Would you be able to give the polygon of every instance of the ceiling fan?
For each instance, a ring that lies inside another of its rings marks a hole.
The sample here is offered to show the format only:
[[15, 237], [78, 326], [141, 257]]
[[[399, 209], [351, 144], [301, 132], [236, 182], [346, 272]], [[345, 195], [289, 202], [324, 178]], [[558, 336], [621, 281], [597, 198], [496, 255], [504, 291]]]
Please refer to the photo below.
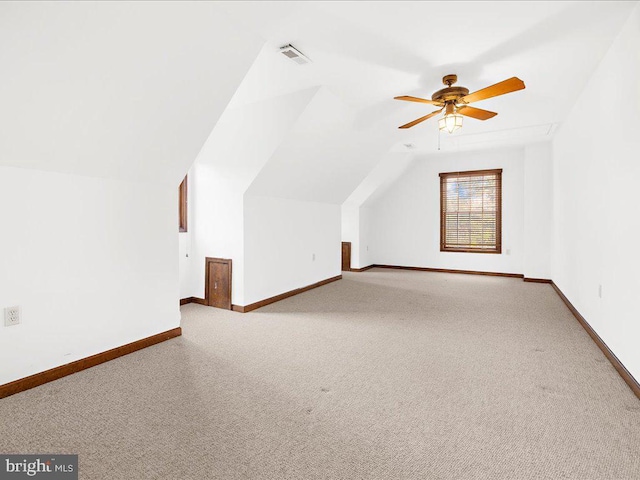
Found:
[[442, 81], [447, 87], [434, 93], [431, 100], [410, 96], [398, 96], [393, 99], [430, 104], [442, 108], [399, 127], [401, 129], [410, 128], [438, 114], [444, 110], [446, 114], [439, 121], [439, 129], [451, 133], [462, 127], [462, 115], [480, 120], [485, 120], [494, 117], [497, 113], [469, 106], [468, 104], [520, 90], [525, 88], [525, 83], [516, 76], [482, 89], [470, 94], [467, 88], [459, 86], [451, 86], [457, 82], [457, 75], [451, 74], [443, 77]]

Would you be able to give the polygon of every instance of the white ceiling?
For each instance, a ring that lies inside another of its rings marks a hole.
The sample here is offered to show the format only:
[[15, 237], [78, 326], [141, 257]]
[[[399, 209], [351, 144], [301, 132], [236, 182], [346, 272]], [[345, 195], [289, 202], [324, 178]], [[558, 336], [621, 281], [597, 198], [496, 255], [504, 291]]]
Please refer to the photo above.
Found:
[[[353, 129], [365, 129], [375, 124], [382, 124], [393, 144], [413, 143], [418, 151], [437, 151], [437, 120], [433, 119], [411, 129], [398, 131], [396, 127], [432, 111], [431, 106], [391, 100], [396, 95], [415, 95], [429, 98], [435, 90], [442, 88], [442, 75], [458, 73], [459, 83], [473, 91], [516, 75], [525, 81], [526, 90], [484, 101], [476, 106], [499, 112], [498, 116], [485, 122], [467, 118], [460, 134], [467, 135], [559, 123], [566, 115], [594, 69], [637, 2], [564, 2], [560, 1], [430, 2], [260, 2], [226, 2], [225, 9], [243, 23], [245, 28], [262, 36], [274, 53], [259, 57], [233, 99], [232, 106], [254, 102], [310, 86], [322, 85], [358, 110]], [[291, 42], [314, 61], [311, 65], [299, 66], [278, 53], [278, 47]], [[528, 138], [521, 135], [524, 144]]]
[[[473, 150], [548, 141], [571, 107], [637, 2], [524, 2], [518, 1], [474, 2], [267, 2], [224, 2], [224, 9], [248, 31], [260, 36], [267, 42], [230, 102], [230, 108], [245, 108], [307, 88], [320, 86], [333, 97], [311, 103], [305, 115], [301, 116], [256, 176], [249, 193], [328, 202], [360, 204], [378, 193], [403, 172], [412, 156], [459, 150]], [[437, 117], [405, 131], [396, 128], [435, 109], [428, 105], [392, 100], [395, 95], [412, 95], [430, 98], [433, 91], [443, 88], [442, 75], [457, 73], [460, 84], [474, 91], [516, 75], [525, 81], [527, 89], [477, 103], [478, 107], [498, 112], [498, 116], [485, 122], [467, 118], [463, 128], [454, 135], [438, 134]], [[300, 66], [279, 53], [279, 46], [291, 43], [311, 59], [313, 63]]]
[[[216, 2], [0, 2], [0, 164], [101, 177], [179, 182], [194, 159], [263, 45], [261, 37], [240, 30]], [[234, 44], [233, 50], [223, 47], [226, 41]]]
[[[406, 143], [414, 144], [413, 154], [435, 153], [438, 145], [437, 121], [433, 119], [406, 131], [396, 127], [430, 112], [430, 106], [392, 100], [402, 94], [430, 97], [444, 74], [457, 73], [460, 83], [472, 91], [513, 76], [523, 78], [528, 89], [477, 104], [500, 114], [486, 123], [467, 118], [461, 132], [443, 141], [443, 150], [490, 147], [505, 143], [522, 144], [548, 137], [552, 126], [561, 122], [637, 2], [536, 2], [508, 1], [484, 2], [332, 2], [247, 2], [5, 2], [0, 4], [0, 164], [122, 178], [177, 180], [193, 161], [230, 101], [228, 111], [282, 98], [301, 90], [321, 87], [304, 114], [283, 115], [292, 126], [279, 145], [267, 148], [261, 172], [252, 188], [265, 195], [276, 189], [296, 198], [342, 203], [370, 173], [376, 182], [393, 177], [406, 165]], [[291, 42], [313, 60], [313, 64], [298, 66], [279, 53], [277, 47]], [[251, 142], [240, 124], [233, 142]], [[293, 188], [294, 182], [281, 180], [289, 175], [307, 187]], [[371, 180], [357, 196], [376, 190]], [[624, 78], [611, 88], [627, 88]], [[303, 182], [304, 175], [314, 175], [315, 182]]]

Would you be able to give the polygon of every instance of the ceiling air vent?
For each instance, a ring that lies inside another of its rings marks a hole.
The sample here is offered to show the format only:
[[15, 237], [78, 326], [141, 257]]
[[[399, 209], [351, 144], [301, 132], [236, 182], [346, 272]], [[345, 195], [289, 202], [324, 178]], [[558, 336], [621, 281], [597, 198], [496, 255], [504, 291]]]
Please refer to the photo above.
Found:
[[298, 50], [290, 44], [280, 47], [280, 52], [298, 64], [302, 64], [300, 65], [311, 63], [311, 60]]

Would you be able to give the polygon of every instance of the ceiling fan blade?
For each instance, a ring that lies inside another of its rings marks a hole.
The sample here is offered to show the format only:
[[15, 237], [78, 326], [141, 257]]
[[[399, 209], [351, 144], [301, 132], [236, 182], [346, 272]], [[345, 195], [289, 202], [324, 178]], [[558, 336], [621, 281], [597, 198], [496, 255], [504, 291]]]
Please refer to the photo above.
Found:
[[434, 116], [438, 114], [443, 110], [441, 109], [431, 113], [399, 127], [399, 129], [405, 129], [410, 128]]
[[486, 110], [476, 108], [468, 106], [462, 106], [457, 109], [457, 113], [480, 120], [486, 120], [491, 118], [497, 115], [497, 113]]
[[413, 102], [424, 103], [438, 106], [442, 106], [444, 104], [441, 102], [436, 102], [431, 100], [410, 96], [397, 96], [399, 97], [394, 97], [394, 99], [399, 100], [409, 101]]
[[461, 103], [471, 103], [520, 90], [525, 88], [525, 85], [523, 81], [516, 77], [511, 78], [506, 80], [482, 89], [465, 96], [458, 101]]

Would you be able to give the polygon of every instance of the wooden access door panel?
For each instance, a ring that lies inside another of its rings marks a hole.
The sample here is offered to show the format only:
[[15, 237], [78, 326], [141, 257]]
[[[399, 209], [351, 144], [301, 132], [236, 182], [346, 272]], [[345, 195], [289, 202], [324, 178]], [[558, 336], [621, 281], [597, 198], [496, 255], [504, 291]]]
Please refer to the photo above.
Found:
[[342, 271], [350, 271], [351, 269], [350, 265], [351, 261], [351, 242], [342, 242]]
[[205, 286], [206, 302], [209, 306], [226, 309], [232, 309], [231, 298], [231, 270], [232, 264], [230, 259], [206, 258], [206, 271]]

